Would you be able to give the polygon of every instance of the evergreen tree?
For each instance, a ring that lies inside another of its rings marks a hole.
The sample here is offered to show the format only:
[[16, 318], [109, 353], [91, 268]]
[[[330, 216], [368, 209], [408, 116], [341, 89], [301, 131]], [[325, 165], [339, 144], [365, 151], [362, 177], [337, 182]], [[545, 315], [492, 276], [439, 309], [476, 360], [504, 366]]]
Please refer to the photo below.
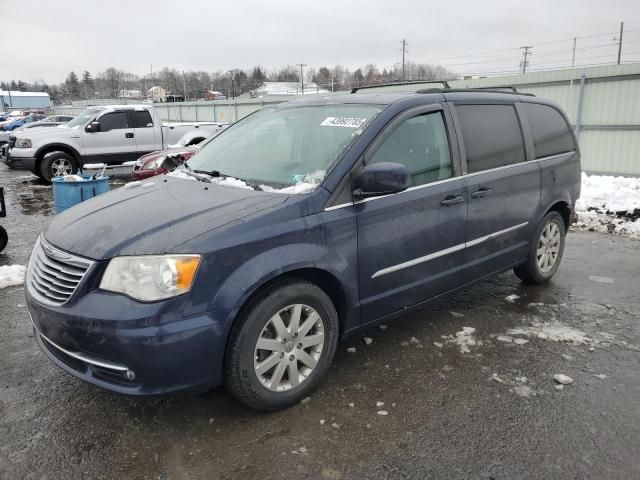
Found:
[[93, 96], [94, 88], [94, 82], [92, 77], [89, 71], [85, 70], [82, 75], [82, 84], [83, 86], [85, 99], [89, 99], [89, 95]]
[[80, 87], [78, 78], [74, 71], [71, 71], [68, 76], [65, 83], [68, 93], [72, 99], [79, 98], [80, 94]]

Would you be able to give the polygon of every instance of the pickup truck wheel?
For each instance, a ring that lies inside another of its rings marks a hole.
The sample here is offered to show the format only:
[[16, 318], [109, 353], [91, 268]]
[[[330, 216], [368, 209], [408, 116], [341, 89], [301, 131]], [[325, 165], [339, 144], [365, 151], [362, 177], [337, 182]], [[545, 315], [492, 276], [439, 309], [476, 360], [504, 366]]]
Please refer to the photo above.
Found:
[[235, 398], [254, 409], [264, 411], [276, 411], [297, 403], [315, 390], [327, 372], [336, 351], [339, 329], [337, 313], [332, 301], [322, 289], [306, 280], [290, 279], [277, 282], [260, 293], [245, 307], [233, 326], [226, 352], [225, 373], [225, 386]]
[[525, 263], [514, 268], [514, 273], [522, 280], [527, 283], [536, 284], [542, 284], [551, 279], [556, 272], [560, 264], [562, 257], [564, 248], [566, 232], [566, 227], [562, 217], [557, 211], [551, 211], [545, 216], [537, 230], [531, 242], [529, 257]]
[[78, 165], [74, 157], [64, 152], [53, 152], [46, 155], [42, 161], [40, 167], [41, 176], [45, 181], [50, 182], [53, 177], [78, 173]]

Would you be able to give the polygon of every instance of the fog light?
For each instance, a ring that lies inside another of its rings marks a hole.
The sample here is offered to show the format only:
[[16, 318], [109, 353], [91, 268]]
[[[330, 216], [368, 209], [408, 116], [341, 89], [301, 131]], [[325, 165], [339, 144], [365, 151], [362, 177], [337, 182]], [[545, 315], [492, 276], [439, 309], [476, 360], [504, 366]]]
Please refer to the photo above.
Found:
[[135, 379], [135, 373], [133, 371], [129, 370], [126, 371], [126, 376], [129, 381], [131, 381]]

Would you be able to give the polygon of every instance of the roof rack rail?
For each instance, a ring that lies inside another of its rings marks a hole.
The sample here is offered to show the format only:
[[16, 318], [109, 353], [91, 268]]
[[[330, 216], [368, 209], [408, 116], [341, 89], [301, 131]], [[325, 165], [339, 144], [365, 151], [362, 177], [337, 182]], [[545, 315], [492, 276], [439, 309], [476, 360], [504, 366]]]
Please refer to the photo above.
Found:
[[487, 93], [510, 94], [514, 94], [526, 96], [530, 96], [534, 97], [535, 95], [531, 93], [518, 92], [515, 88], [507, 91], [506, 89], [510, 89], [513, 87], [500, 87], [498, 88], [494, 87], [492, 88], [485, 87], [481, 88], [449, 88], [439, 89], [435, 88], [421, 89], [414, 92], [419, 94], [442, 93], [459, 93], [478, 92]]
[[476, 87], [469, 87], [474, 89], [483, 90], [508, 90], [513, 93], [519, 93], [515, 86], [507, 85], [495, 85], [497, 86]]
[[449, 89], [450, 87], [446, 79], [441, 81], [421, 81], [399, 82], [395, 82], [378, 84], [352, 88], [351, 93], [355, 93], [359, 91], [365, 89], [371, 89], [383, 87], [388, 87], [410, 85], [438, 84], [445, 86], [444, 89]]

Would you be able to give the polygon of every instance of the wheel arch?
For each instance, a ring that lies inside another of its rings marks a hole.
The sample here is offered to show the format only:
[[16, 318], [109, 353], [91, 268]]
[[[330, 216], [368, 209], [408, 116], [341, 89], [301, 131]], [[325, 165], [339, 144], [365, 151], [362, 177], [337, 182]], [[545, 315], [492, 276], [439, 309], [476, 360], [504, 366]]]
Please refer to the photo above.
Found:
[[560, 200], [551, 205], [545, 212], [544, 216], [545, 216], [552, 211], [558, 212], [562, 217], [565, 225], [566, 231], [568, 231], [571, 223], [572, 210], [568, 203], [564, 200]]
[[185, 147], [187, 146], [191, 146], [196, 145], [201, 142], [205, 140], [206, 137], [195, 137], [189, 140], [185, 143]]
[[74, 158], [78, 163], [79, 168], [80, 166], [80, 155], [78, 151], [74, 148], [66, 144], [58, 143], [49, 144], [42, 147], [35, 153], [36, 163], [35, 168], [40, 170], [40, 166], [44, 158], [48, 153], [52, 153], [58, 151], [66, 153], [74, 157]]
[[317, 267], [309, 266], [307, 267], [293, 267], [288, 270], [277, 273], [273, 273], [261, 281], [256, 283], [253, 288], [244, 295], [235, 310], [232, 320], [229, 325], [229, 331], [251, 301], [263, 291], [278, 282], [289, 279], [293, 280], [298, 279], [307, 281], [319, 287], [331, 299], [338, 314], [338, 320], [341, 334], [345, 333], [349, 313], [348, 300], [347, 295], [340, 280], [333, 274], [327, 270]]

